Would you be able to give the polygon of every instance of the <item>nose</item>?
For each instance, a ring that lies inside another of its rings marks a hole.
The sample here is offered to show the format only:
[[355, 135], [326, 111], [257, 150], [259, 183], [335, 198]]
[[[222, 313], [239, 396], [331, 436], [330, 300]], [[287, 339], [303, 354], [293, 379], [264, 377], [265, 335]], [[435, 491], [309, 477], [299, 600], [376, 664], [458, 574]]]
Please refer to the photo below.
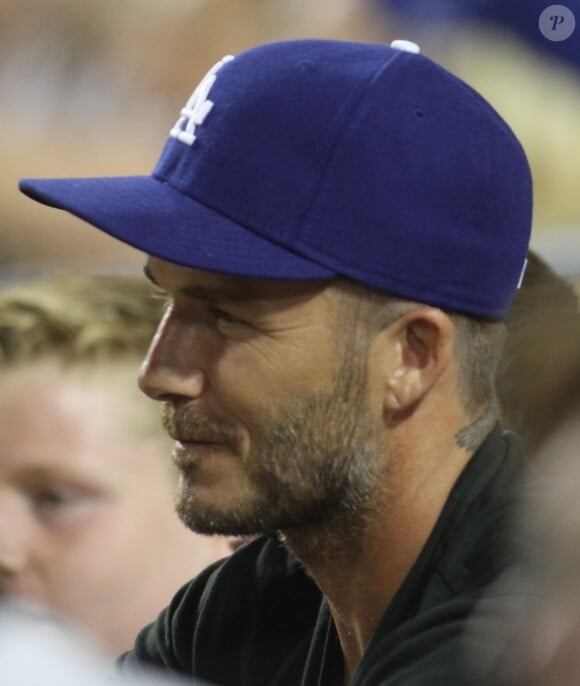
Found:
[[0, 597], [46, 605], [47, 601], [46, 574], [46, 566], [47, 540], [31, 513], [27, 503], [27, 498], [20, 493], [9, 488], [0, 487]]
[[25, 558], [21, 551], [0, 548], [0, 597], [7, 596], [11, 596], [19, 591], [14, 591], [18, 586], [26, 568]]
[[8, 494], [0, 494], [0, 585], [4, 585], [6, 579], [12, 579], [22, 574], [28, 566], [28, 550], [30, 546], [30, 532], [20, 508], [15, 498], [10, 498]]
[[3, 542], [0, 546], [0, 578], [8, 576], [12, 576], [20, 572], [25, 566], [25, 557], [22, 550], [18, 550], [14, 548], [7, 547]]
[[151, 398], [162, 401], [186, 398], [190, 400], [195, 399], [202, 395], [208, 383], [204, 367], [207, 344], [207, 333], [202, 323], [180, 319], [169, 307], [158, 327], [147, 354], [140, 368], [138, 381], [140, 389]]
[[26, 551], [22, 547], [16, 548], [9, 548], [2, 545], [0, 549], [0, 600], [7, 599], [38, 604], [39, 606], [46, 604], [46, 592], [42, 572], [30, 558]]

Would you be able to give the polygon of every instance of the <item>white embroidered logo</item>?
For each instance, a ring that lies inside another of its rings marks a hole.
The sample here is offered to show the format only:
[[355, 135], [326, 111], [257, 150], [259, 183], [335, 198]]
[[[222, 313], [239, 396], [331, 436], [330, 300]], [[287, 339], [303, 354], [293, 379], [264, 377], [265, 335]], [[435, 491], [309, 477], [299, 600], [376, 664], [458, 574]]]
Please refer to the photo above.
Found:
[[195, 134], [196, 126], [201, 125], [213, 107], [214, 103], [208, 99], [209, 93], [216, 79], [217, 72], [228, 62], [235, 58], [231, 55], [227, 55], [215, 65], [211, 68], [201, 81], [181, 111], [180, 116], [176, 123], [170, 131], [170, 136], [190, 146], [195, 142], [196, 138]]

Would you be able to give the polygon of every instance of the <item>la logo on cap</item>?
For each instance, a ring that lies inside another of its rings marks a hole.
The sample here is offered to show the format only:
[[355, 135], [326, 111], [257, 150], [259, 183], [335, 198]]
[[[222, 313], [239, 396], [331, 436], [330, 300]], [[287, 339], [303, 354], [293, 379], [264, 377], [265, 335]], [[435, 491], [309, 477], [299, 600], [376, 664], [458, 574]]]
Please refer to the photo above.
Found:
[[170, 136], [177, 139], [181, 142], [186, 144], [192, 146], [196, 139], [195, 133], [196, 127], [202, 124], [213, 107], [214, 103], [208, 99], [209, 93], [217, 77], [217, 72], [228, 62], [235, 58], [231, 55], [227, 55], [212, 67], [203, 78], [180, 112], [180, 116], [176, 123], [170, 131]]

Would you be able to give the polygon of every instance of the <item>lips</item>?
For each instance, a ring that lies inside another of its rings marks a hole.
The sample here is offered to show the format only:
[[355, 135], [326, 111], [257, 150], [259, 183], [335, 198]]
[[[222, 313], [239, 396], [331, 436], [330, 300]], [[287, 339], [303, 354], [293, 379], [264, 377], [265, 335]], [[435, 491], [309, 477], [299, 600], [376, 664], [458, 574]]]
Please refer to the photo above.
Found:
[[173, 463], [180, 473], [187, 478], [195, 478], [194, 476], [203, 465], [213, 465], [217, 459], [219, 463], [225, 459], [228, 463], [237, 457], [234, 451], [225, 444], [214, 442], [188, 441], [177, 441], [172, 452], [171, 459]]
[[186, 467], [191, 466], [201, 458], [206, 455], [215, 454], [216, 452], [223, 453], [233, 454], [232, 450], [227, 444], [214, 441], [182, 441], [178, 440], [175, 444], [172, 457], [175, 464], [179, 467]]
[[176, 443], [180, 446], [184, 446], [185, 447], [189, 446], [202, 445], [215, 445], [219, 443], [213, 440], [199, 439], [196, 438], [192, 439], [175, 438]]
[[168, 434], [177, 442], [185, 446], [189, 445], [193, 446], [209, 444], [221, 444], [234, 449], [237, 443], [237, 432], [234, 426], [220, 419], [210, 418], [192, 411], [188, 412], [186, 407], [178, 406], [168, 403], [163, 405], [162, 416], [162, 423]]
[[175, 443], [175, 450], [181, 452], [186, 452], [192, 450], [199, 449], [216, 447], [220, 446], [225, 447], [225, 445], [221, 443], [215, 441], [199, 440], [181, 440], [177, 439]]

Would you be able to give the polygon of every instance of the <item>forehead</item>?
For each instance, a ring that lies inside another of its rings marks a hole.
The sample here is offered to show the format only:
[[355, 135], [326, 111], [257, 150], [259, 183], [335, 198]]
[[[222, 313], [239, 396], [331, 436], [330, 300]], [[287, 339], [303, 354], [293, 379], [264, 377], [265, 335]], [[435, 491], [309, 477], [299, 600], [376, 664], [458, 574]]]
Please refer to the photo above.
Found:
[[325, 291], [332, 282], [328, 280], [316, 281], [269, 279], [233, 276], [184, 267], [153, 257], [149, 257], [144, 270], [147, 277], [154, 283], [173, 294], [181, 292], [192, 295], [215, 297], [246, 301], [257, 300], [279, 300], [296, 298], [301, 299], [312, 297]]
[[8, 469], [33, 465], [39, 469], [43, 465], [52, 469], [68, 467], [103, 472], [113, 469], [118, 473], [123, 469], [120, 453], [125, 453], [131, 439], [127, 426], [132, 416], [123, 409], [126, 404], [141, 401], [135, 383], [124, 392], [125, 384], [115, 384], [113, 388], [97, 372], [86, 374], [78, 370], [64, 370], [55, 364], [38, 362], [4, 371], [0, 379], [0, 475]]

